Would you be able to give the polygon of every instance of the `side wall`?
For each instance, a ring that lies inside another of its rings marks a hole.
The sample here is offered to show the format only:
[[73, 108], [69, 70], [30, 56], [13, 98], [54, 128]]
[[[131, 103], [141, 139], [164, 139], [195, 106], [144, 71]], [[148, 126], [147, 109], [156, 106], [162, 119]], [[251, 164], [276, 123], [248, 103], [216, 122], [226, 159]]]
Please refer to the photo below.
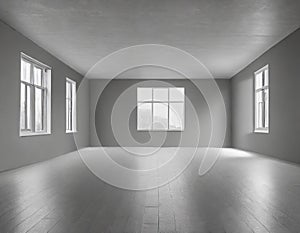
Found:
[[[193, 146], [198, 145], [195, 140], [199, 139], [199, 146], [207, 146], [210, 137], [211, 127], [211, 120], [208, 106], [204, 98], [193, 82], [196, 82], [202, 86], [207, 87], [210, 81], [206, 80], [195, 80], [191, 81], [186, 79], [168, 80], [143, 80], [135, 79], [127, 80], [117, 79], [109, 82], [106, 80], [90, 80], [90, 100], [91, 106], [95, 106], [95, 108], [91, 107], [90, 112], [90, 138], [92, 146], [127, 146], [175, 146], [179, 145], [184, 146]], [[137, 114], [136, 110], [137, 92], [136, 88], [141, 86], [152, 87], [172, 86], [185, 87], [186, 100], [185, 103], [185, 130], [182, 132], [157, 132], [137, 131]], [[231, 145], [230, 107], [231, 99], [230, 80], [216, 80], [224, 100], [227, 113], [227, 129], [224, 146], [229, 148]], [[220, 122], [214, 122], [215, 131], [218, 131], [221, 126]], [[212, 104], [218, 106], [223, 103], [218, 99], [214, 99]], [[200, 138], [197, 136], [200, 132]]]
[[[0, 49], [2, 56], [0, 64], [0, 150], [0, 171], [6, 170], [41, 161], [72, 151], [76, 150], [73, 134], [65, 134], [65, 76], [77, 81], [78, 85], [82, 79], [82, 76], [22, 35], [0, 21]], [[51, 135], [19, 137], [19, 126], [20, 72], [20, 52], [23, 52], [32, 57], [52, 67], [52, 131]], [[89, 145], [89, 136], [88, 132], [89, 122], [88, 111], [89, 102], [88, 85], [85, 83], [78, 98], [78, 142], [79, 146], [85, 146]]]
[[[299, 139], [300, 129], [300, 43], [300, 31], [299, 29], [293, 33], [265, 53], [247, 67], [232, 78], [232, 139], [233, 147], [256, 152], [276, 157], [281, 159], [299, 163], [300, 161], [300, 143]], [[265, 134], [253, 133], [253, 102], [254, 98], [253, 93], [253, 72], [269, 63], [270, 81], [270, 134]]]

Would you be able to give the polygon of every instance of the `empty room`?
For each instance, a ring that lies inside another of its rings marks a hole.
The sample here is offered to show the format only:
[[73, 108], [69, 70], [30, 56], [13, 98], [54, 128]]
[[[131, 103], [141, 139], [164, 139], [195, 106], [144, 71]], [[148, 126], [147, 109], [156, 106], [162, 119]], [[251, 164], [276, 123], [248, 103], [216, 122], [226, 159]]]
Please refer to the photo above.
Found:
[[300, 233], [300, 0], [294, 0], [91, 0], [0, 0], [0, 233]]

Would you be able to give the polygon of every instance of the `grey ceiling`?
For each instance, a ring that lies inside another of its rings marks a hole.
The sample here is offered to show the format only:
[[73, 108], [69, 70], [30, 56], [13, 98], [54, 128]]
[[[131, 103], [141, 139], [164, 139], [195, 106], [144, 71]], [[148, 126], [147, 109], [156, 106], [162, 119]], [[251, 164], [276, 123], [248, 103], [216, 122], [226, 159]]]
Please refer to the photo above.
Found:
[[236, 73], [273, 45], [295, 30], [300, 27], [300, 0], [294, 0], [159, 0], [0, 0], [0, 18], [20, 32], [78, 71], [83, 74], [100, 59], [114, 51], [129, 46], [148, 43], [153, 44], [164, 44], [176, 47], [184, 50], [196, 57], [206, 65], [216, 78], [230, 78]]

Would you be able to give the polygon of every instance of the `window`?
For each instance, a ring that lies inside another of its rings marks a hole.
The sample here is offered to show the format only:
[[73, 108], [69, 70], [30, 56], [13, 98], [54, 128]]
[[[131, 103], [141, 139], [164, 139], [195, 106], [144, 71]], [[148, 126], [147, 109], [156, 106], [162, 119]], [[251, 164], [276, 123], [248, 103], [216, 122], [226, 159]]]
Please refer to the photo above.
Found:
[[47, 134], [51, 133], [51, 68], [26, 55], [21, 52], [21, 69], [20, 92], [20, 136], [25, 136]]
[[255, 72], [254, 77], [255, 75], [255, 81], [254, 79], [255, 87], [255, 132], [262, 133], [268, 133], [269, 131], [269, 69], [268, 65]]
[[77, 128], [76, 130], [76, 82], [68, 78], [66, 78], [66, 132], [69, 133], [76, 132]]
[[150, 131], [184, 131], [184, 117], [185, 113], [184, 108], [184, 99], [185, 95], [184, 92], [184, 88], [180, 87], [173, 88], [141, 88], [137, 88], [137, 129], [141, 131], [143, 130]]

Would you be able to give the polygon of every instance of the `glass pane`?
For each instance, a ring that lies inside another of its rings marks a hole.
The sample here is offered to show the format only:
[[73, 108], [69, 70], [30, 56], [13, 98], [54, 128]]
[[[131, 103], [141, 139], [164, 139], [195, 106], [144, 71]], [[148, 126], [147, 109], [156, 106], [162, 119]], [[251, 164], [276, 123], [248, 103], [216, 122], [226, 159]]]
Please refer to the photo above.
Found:
[[166, 103], [154, 103], [153, 106], [153, 129], [156, 130], [167, 130], [168, 128], [168, 104]]
[[264, 108], [263, 95], [263, 91], [260, 91], [256, 93], [256, 128], [263, 128], [264, 116]]
[[42, 84], [42, 69], [35, 67], [34, 68], [34, 84], [37, 85], [41, 86]]
[[263, 102], [259, 102], [258, 105], [258, 126], [259, 128], [263, 128]]
[[71, 105], [72, 103], [71, 108], [71, 127], [72, 131], [75, 131], [76, 129], [76, 83], [72, 83], [72, 94]]
[[70, 99], [66, 99], [66, 128], [67, 130], [71, 130], [73, 129], [72, 124], [73, 121], [72, 116], [72, 100]]
[[31, 64], [23, 60], [21, 60], [21, 80], [25, 81], [29, 83], [31, 82], [30, 77]]
[[264, 71], [264, 85], [267, 86], [269, 85], [269, 77], [268, 72], [269, 74], [268, 69], [267, 69], [265, 70]]
[[263, 72], [259, 72], [261, 73], [256, 74], [255, 79], [255, 89], [258, 89], [262, 87], [263, 85], [263, 75], [262, 77]]
[[73, 108], [72, 104], [72, 100], [71, 99], [67, 102], [69, 102], [68, 105], [68, 118], [69, 118], [68, 120], [69, 126], [68, 125], [70, 131], [71, 130], [73, 129], [72, 124], [73, 124], [72, 109], [73, 109], [72, 106]]
[[152, 126], [152, 104], [150, 103], [141, 103], [143, 104], [139, 104], [138, 107], [137, 111], [138, 113], [138, 119], [137, 126], [138, 130], [151, 130]]
[[153, 88], [153, 100], [155, 101], [159, 101], [164, 102], [168, 101], [168, 88]]
[[259, 93], [257, 92], [255, 92], [255, 128], [258, 128], [258, 103]]
[[171, 88], [169, 89], [170, 93], [170, 101], [184, 101], [184, 88]]
[[66, 130], [69, 131], [75, 131], [76, 129], [76, 118], [75, 114], [76, 106], [76, 83], [67, 80], [66, 83]]
[[26, 122], [25, 124], [26, 118], [26, 110], [25, 112], [26, 106], [26, 101], [25, 84], [21, 83], [21, 87], [20, 100], [21, 109], [20, 110], [20, 126], [21, 130], [26, 129]]
[[264, 89], [265, 105], [265, 117], [264, 115], [265, 119], [264, 125], [267, 129], [269, 126], [269, 91], [267, 88], [265, 91]]
[[70, 126], [69, 124], [70, 120], [69, 117], [70, 113], [69, 115], [70, 104], [68, 103], [70, 103], [69, 99], [66, 98], [66, 130], [70, 130]]
[[152, 101], [152, 88], [137, 88], [137, 98], [139, 102], [146, 101]]
[[31, 115], [31, 102], [32, 90], [30, 86], [26, 86], [27, 93], [26, 98], [26, 116], [27, 122], [26, 120], [27, 127], [25, 128], [30, 129], [31, 129], [31, 120], [32, 122]]
[[66, 98], [71, 98], [71, 83], [70, 82], [66, 82]]
[[35, 88], [35, 130], [38, 132], [43, 130], [43, 90], [39, 88]]
[[169, 129], [174, 130], [183, 130], [184, 128], [184, 103], [170, 103], [170, 107], [169, 124]]

